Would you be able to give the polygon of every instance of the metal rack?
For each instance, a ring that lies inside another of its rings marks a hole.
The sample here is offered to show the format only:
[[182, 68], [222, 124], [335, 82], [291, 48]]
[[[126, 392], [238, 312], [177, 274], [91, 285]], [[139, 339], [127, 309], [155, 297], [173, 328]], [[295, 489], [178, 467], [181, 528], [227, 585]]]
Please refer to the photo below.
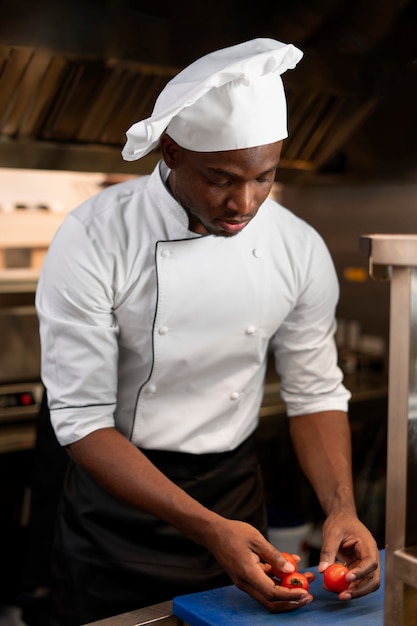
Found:
[[389, 359], [388, 409], [387, 491], [386, 516], [386, 560], [384, 614], [384, 626], [415, 626], [417, 622], [417, 235], [393, 235], [373, 234], [360, 237], [360, 247], [369, 259], [369, 273], [374, 279], [390, 280], [390, 336]]

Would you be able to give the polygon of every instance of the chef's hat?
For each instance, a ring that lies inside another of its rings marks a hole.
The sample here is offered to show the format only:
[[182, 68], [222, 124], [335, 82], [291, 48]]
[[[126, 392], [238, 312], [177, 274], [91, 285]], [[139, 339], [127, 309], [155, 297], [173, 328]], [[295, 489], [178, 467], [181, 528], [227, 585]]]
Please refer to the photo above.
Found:
[[130, 161], [137, 160], [152, 151], [157, 145], [160, 137], [165, 130], [182, 147], [199, 152], [206, 152], [239, 149], [272, 143], [287, 137], [287, 110], [285, 94], [280, 75], [295, 66], [304, 54], [295, 46], [266, 38], [259, 38], [210, 53], [194, 62], [169, 81], [157, 99], [151, 117], [132, 125], [126, 134], [127, 140], [122, 153], [124, 159]]

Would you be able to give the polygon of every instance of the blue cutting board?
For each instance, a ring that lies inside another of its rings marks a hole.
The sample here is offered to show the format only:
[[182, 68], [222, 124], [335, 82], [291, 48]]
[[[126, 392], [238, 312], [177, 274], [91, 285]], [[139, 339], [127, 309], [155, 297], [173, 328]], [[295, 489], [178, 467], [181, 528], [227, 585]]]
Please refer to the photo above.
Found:
[[337, 594], [325, 591], [322, 586], [322, 575], [317, 573], [317, 568], [311, 568], [316, 574], [318, 578], [310, 584], [310, 590], [314, 598], [313, 602], [303, 608], [290, 613], [271, 614], [256, 601], [233, 585], [212, 590], [175, 597], [173, 601], [173, 614], [192, 626], [229, 626], [233, 625], [246, 626], [285, 626], [295, 625], [322, 626], [338, 624], [361, 626], [383, 626], [383, 605], [384, 559], [385, 553], [381, 550], [381, 586], [379, 590], [366, 596], [347, 602], [342, 602], [338, 600]]

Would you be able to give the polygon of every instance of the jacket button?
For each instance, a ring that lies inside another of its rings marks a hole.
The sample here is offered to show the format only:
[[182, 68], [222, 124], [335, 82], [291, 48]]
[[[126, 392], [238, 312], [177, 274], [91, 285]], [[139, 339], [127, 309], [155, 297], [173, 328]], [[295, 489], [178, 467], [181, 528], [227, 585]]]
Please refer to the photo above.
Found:
[[161, 256], [165, 258], [170, 257], [171, 255], [171, 254], [170, 250], [166, 249], [163, 249], [161, 252]]
[[230, 399], [232, 400], [236, 400], [238, 399], [240, 394], [238, 393], [240, 392], [235, 391], [230, 394]]
[[259, 248], [254, 248], [252, 252], [254, 257], [258, 258], [262, 257], [263, 254], [261, 249]]
[[168, 333], [168, 327], [166, 326], [161, 326], [158, 331], [158, 332], [160, 335], [164, 335]]
[[254, 325], [249, 325], [246, 329], [246, 334], [250, 335], [254, 334], [256, 329]]
[[156, 393], [156, 385], [154, 384], [150, 384], [147, 389], [149, 394], [151, 394], [151, 395]]

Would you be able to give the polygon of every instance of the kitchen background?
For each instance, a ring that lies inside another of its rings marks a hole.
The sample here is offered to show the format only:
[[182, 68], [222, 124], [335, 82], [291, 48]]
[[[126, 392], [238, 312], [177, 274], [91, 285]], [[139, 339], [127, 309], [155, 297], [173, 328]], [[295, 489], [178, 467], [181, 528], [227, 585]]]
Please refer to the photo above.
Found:
[[[358, 508], [382, 545], [384, 541], [384, 507], [389, 299], [389, 282], [371, 280], [358, 241], [363, 233], [417, 233], [417, 2], [410, 0], [213, 0], [205, 6], [187, 0], [153, 3], [136, 0], [3, 0], [0, 27], [0, 337], [0, 457], [1, 549], [3, 568], [9, 573], [0, 593], [0, 605], [14, 603], [20, 587], [30, 536], [34, 480], [36, 432], [42, 392], [39, 376], [37, 325], [33, 304], [37, 275], [50, 240], [68, 210], [103, 187], [130, 176], [148, 174], [160, 156], [158, 150], [137, 162], [127, 164], [120, 156], [125, 131], [135, 120], [147, 116], [160, 89], [181, 67], [210, 50], [260, 35], [298, 44], [306, 55], [297, 68], [283, 75], [289, 102], [289, 130], [273, 195], [276, 199], [315, 226], [325, 239], [332, 254], [340, 281], [338, 345], [341, 363], [353, 392], [351, 413]], [[259, 434], [272, 527], [278, 539], [300, 538], [297, 529], [304, 528], [300, 549], [312, 560], [319, 542], [314, 530], [322, 515], [309, 489], [297, 471], [289, 443], [284, 409], [279, 400], [279, 381], [269, 369]], [[295, 480], [277, 494], [275, 476], [290, 469]], [[277, 510], [286, 527], [275, 529]]]

